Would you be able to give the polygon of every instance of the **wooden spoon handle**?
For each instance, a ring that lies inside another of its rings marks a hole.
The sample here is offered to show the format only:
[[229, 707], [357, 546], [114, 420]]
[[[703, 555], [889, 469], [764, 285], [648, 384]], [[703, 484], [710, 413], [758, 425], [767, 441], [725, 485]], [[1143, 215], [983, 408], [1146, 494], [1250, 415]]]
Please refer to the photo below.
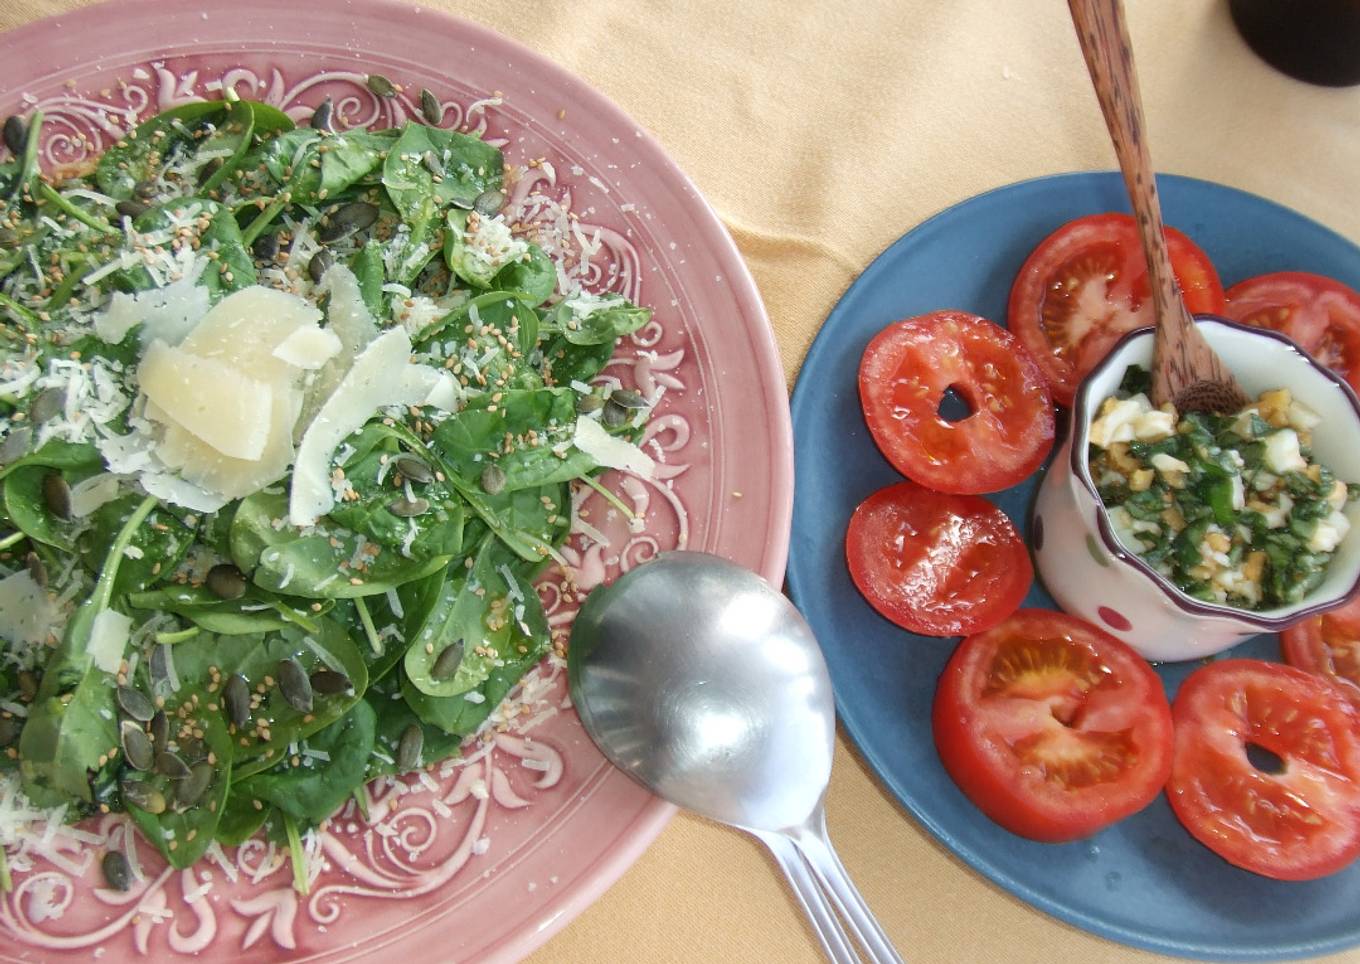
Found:
[[1068, 0], [1080, 45], [1117, 155], [1144, 248], [1158, 327], [1157, 356], [1153, 374], [1153, 399], [1156, 404], [1177, 400], [1185, 389], [1207, 380], [1235, 387], [1235, 382], [1195, 326], [1179, 293], [1165, 240], [1164, 227], [1148, 143], [1131, 46], [1121, 0]]
[[1147, 256], [1152, 291], [1167, 305], [1177, 304], [1180, 300], [1164, 237], [1164, 227], [1148, 144], [1145, 138], [1145, 124], [1129, 36], [1120, 0], [1069, 0], [1069, 6], [1080, 44], [1116, 152]]

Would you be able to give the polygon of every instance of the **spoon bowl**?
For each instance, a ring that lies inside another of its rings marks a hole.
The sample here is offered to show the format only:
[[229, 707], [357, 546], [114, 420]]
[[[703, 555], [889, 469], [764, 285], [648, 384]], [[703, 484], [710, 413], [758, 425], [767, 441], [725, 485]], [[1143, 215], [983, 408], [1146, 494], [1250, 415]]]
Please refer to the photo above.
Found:
[[659, 796], [709, 818], [748, 831], [767, 845], [788, 879], [831, 960], [857, 961], [850, 936], [835, 915], [838, 910], [871, 961], [901, 961], [854, 887], [826, 837], [823, 800], [830, 777], [835, 737], [835, 712], [831, 684], [822, 653], [809, 626], [788, 599], [753, 572], [712, 555], [695, 552], [668, 552], [592, 592], [575, 619], [567, 662], [572, 700], [588, 733], [611, 762]]

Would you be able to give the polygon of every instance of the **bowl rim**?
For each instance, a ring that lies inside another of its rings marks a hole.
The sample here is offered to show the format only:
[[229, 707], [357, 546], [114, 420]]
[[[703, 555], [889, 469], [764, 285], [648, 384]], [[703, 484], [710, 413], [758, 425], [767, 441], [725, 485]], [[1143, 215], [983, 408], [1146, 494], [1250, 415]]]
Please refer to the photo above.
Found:
[[[1071, 410], [1071, 445], [1069, 458], [1071, 475], [1092, 497], [1096, 506], [1096, 528], [1106, 548], [1113, 557], [1145, 576], [1175, 607], [1191, 617], [1209, 617], [1238, 621], [1261, 631], [1280, 631], [1305, 619], [1340, 607], [1360, 590], [1360, 566], [1349, 588], [1345, 592], [1309, 603], [1259, 612], [1203, 601], [1190, 596], [1125, 546], [1115, 532], [1107, 510], [1090, 475], [1086, 441], [1090, 425], [1091, 388], [1132, 342], [1155, 335], [1155, 326], [1132, 330], [1120, 338], [1101, 361], [1083, 380], [1077, 391]], [[1338, 387], [1350, 407], [1356, 423], [1360, 426], [1360, 397], [1342, 377], [1318, 362], [1285, 335], [1274, 330], [1245, 325], [1215, 314], [1201, 313], [1193, 316], [1197, 326], [1218, 326], [1278, 342], [1288, 351], [1302, 358], [1318, 374]]]

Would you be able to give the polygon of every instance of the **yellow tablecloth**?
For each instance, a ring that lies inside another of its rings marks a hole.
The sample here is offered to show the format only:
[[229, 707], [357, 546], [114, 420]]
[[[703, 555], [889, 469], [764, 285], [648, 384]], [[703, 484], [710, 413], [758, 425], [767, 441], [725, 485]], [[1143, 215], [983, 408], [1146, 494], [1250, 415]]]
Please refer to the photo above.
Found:
[[[811, 4], [771, 0], [435, 0], [428, 4], [485, 24], [540, 51], [606, 93], [656, 136], [699, 186], [732, 232], [764, 295], [790, 381], [821, 322], [851, 279], [896, 237], [936, 211], [991, 187], [1053, 172], [1114, 167], [1113, 157], [1062, 0], [860, 0]], [[1293, 82], [1259, 62], [1235, 34], [1223, 0], [1129, 0], [1132, 36], [1139, 64], [1153, 152], [1159, 169], [1207, 178], [1269, 196], [1359, 241], [1360, 89], [1328, 90]], [[817, 952], [771, 862], [743, 835], [682, 815], [610, 891], [531, 959], [537, 961], [816, 961]], [[1157, 959], [1068, 927], [1028, 907], [967, 869], [904, 815], [842, 739], [828, 803], [831, 834], [855, 879], [907, 960], [915, 962], [1137, 962]], [[75, 0], [0, 0], [0, 30], [79, 5]], [[317, 16], [344, 16], [344, 3], [316, 3]]]

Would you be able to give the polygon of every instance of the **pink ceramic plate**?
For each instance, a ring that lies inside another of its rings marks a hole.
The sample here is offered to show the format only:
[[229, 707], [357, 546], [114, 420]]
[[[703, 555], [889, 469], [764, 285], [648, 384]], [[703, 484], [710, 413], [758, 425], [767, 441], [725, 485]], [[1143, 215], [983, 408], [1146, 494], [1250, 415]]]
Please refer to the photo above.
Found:
[[[595, 496], [593, 520], [612, 537], [608, 547], [572, 541], [566, 551], [587, 588], [665, 548], [686, 546], [717, 552], [781, 581], [787, 546], [792, 483], [791, 440], [784, 382], [766, 317], [746, 268], [714, 214], [658, 145], [602, 96], [533, 52], [478, 27], [420, 8], [358, 0], [318, 13], [314, 4], [238, 0], [226, 5], [180, 0], [134, 0], [38, 23], [0, 38], [0, 112], [42, 110], [47, 117], [43, 156], [49, 166], [80, 162], [110, 145], [140, 117], [191, 99], [219, 97], [225, 86], [304, 118], [328, 95], [345, 125], [389, 126], [416, 115], [422, 86], [438, 95], [446, 126], [464, 126], [502, 144], [508, 162], [524, 170], [510, 202], [523, 220], [575, 214], [575, 269], [594, 290], [614, 289], [656, 309], [655, 321], [622, 347], [605, 374], [649, 392], [666, 388], [646, 443], [664, 464], [654, 483], [614, 477], [610, 484], [645, 516], [644, 532], [613, 525]], [[119, 818], [88, 822], [41, 857], [19, 858], [13, 890], [0, 901], [0, 939], [7, 959], [173, 958], [191, 953], [259, 960], [405, 956], [412, 961], [519, 957], [545, 940], [610, 885], [661, 830], [673, 811], [602, 761], [566, 703], [562, 667], [546, 663], [528, 679], [520, 713], [461, 761], [391, 787], [373, 788], [369, 817], [345, 811], [318, 838], [309, 895], [296, 893], [286, 859], [258, 840], [188, 871], [168, 871], [146, 844], [135, 847], [139, 878], [127, 894], [102, 889], [97, 863], [108, 844], [128, 846]], [[563, 628], [575, 606], [557, 584], [541, 587], [554, 625]], [[395, 98], [376, 97], [365, 83], [373, 72], [402, 86]]]

